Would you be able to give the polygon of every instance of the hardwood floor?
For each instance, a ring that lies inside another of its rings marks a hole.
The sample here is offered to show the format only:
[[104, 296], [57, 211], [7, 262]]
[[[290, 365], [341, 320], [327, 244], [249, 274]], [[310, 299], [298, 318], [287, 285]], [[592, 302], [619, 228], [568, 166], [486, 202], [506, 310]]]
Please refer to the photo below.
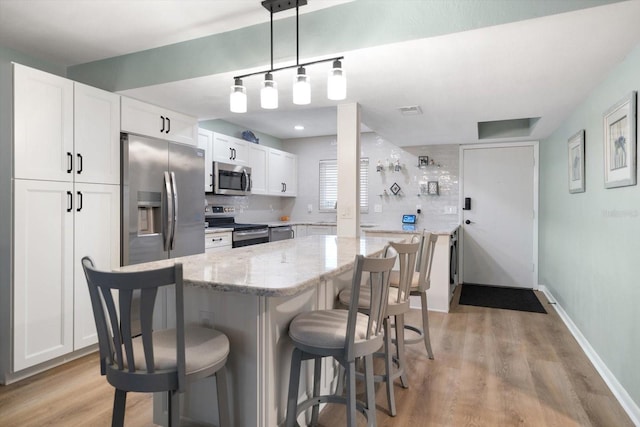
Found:
[[[410, 389], [402, 389], [396, 381], [397, 417], [388, 417], [384, 385], [377, 387], [378, 426], [596, 426], [632, 426], [632, 423], [542, 293], [536, 293], [549, 313], [543, 314], [454, 305], [450, 314], [430, 312], [432, 343], [436, 360], [428, 360], [423, 345], [408, 346], [408, 366], [410, 370]], [[93, 354], [18, 383], [0, 387], [0, 426], [110, 426], [113, 390], [99, 374], [97, 355]], [[125, 426], [152, 426], [151, 395], [130, 393], [127, 402]], [[341, 405], [330, 405], [321, 413], [320, 425], [326, 427], [344, 425], [344, 410]], [[414, 310], [408, 318], [408, 323], [419, 324], [419, 311]], [[359, 425], [365, 425], [364, 418], [359, 416]]]

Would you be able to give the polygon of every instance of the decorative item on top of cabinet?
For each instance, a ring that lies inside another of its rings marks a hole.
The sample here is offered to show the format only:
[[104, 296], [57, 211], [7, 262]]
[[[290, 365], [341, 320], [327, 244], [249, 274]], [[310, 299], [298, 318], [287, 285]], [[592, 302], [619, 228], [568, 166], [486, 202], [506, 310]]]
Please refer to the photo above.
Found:
[[194, 146], [198, 145], [198, 133], [197, 118], [161, 107], [149, 104], [130, 98], [122, 97], [121, 106], [121, 128], [122, 132], [129, 132], [140, 135], [158, 138]]

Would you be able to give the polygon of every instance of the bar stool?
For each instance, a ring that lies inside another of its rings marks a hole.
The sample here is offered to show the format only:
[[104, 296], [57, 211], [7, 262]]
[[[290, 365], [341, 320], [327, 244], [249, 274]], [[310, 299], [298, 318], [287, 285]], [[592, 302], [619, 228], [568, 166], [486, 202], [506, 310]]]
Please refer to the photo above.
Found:
[[[229, 341], [226, 335], [216, 330], [193, 325], [185, 326], [184, 321], [182, 264], [178, 263], [170, 267], [146, 271], [125, 273], [97, 271], [91, 258], [85, 256], [81, 261], [87, 281], [98, 335], [101, 373], [115, 389], [112, 418], [112, 426], [123, 426], [127, 392], [168, 392], [168, 426], [179, 426], [179, 394], [193, 381], [215, 375], [217, 388], [220, 426], [230, 427], [228, 396], [225, 364], [229, 353]], [[153, 330], [153, 311], [158, 288], [175, 284], [176, 308], [176, 329]], [[134, 294], [139, 295], [140, 327], [141, 336], [132, 336], [132, 330], [136, 329], [131, 316], [136, 309]], [[117, 291], [118, 299], [114, 300], [112, 291]]]
[[[429, 359], [434, 359], [433, 353], [430, 341], [427, 296], [427, 292], [430, 287], [430, 278], [435, 248], [438, 236], [424, 230], [421, 240], [421, 247], [416, 271], [412, 276], [411, 280], [410, 295], [416, 296], [420, 296], [421, 300], [422, 328], [411, 325], [405, 325], [405, 328], [410, 330], [418, 334], [418, 338], [405, 339], [405, 344], [414, 344], [423, 340], [425, 345]], [[400, 277], [397, 271], [393, 271], [390, 278], [390, 287], [398, 287], [400, 282]]]
[[[373, 355], [383, 344], [382, 323], [387, 304], [389, 288], [388, 279], [396, 259], [396, 252], [390, 248], [385, 250], [383, 258], [356, 256], [352, 282], [352, 292], [358, 296], [364, 288], [360, 282], [365, 282], [369, 290], [368, 316], [359, 312], [356, 299], [350, 304], [348, 310], [340, 309], [318, 310], [299, 314], [292, 321], [289, 327], [289, 334], [294, 346], [292, 357], [287, 405], [286, 426], [293, 427], [297, 425], [297, 416], [312, 406], [312, 426], [317, 424], [320, 403], [342, 403], [347, 405], [347, 427], [356, 427], [356, 411], [361, 412], [367, 419], [368, 426], [376, 426], [376, 414], [373, 369]], [[335, 395], [320, 395], [321, 373], [321, 360], [325, 357], [333, 357], [345, 369], [347, 378], [346, 384], [347, 392], [346, 397]], [[298, 403], [298, 393], [302, 360], [314, 359], [313, 395], [302, 403]], [[365, 373], [364, 378], [367, 402], [363, 403], [356, 400], [356, 374], [355, 363], [358, 358], [364, 359]]]
[[[399, 286], [389, 289], [387, 310], [383, 320], [385, 333], [384, 345], [385, 375], [375, 375], [375, 381], [385, 381], [390, 415], [395, 417], [396, 411], [394, 392], [394, 380], [399, 377], [403, 388], [408, 388], [408, 376], [406, 372], [406, 363], [404, 341], [404, 314], [410, 310], [409, 299], [409, 288], [412, 276], [415, 269], [417, 256], [420, 246], [419, 238], [415, 235], [410, 243], [399, 243], [389, 242], [390, 246], [398, 252], [398, 258], [399, 270], [392, 270], [391, 276], [397, 275]], [[358, 300], [358, 306], [361, 311], [367, 313], [369, 294], [366, 289], [360, 292]], [[339, 293], [339, 301], [345, 305], [352, 304], [353, 294], [350, 289], [346, 289]], [[395, 356], [392, 352], [391, 316], [394, 318], [396, 349]]]

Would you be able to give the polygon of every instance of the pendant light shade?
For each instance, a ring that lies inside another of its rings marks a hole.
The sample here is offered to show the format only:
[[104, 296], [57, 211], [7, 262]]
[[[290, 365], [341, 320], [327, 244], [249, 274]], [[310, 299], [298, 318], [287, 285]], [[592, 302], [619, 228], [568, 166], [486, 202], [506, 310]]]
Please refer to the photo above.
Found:
[[327, 95], [328, 99], [333, 100], [344, 100], [346, 97], [346, 76], [342, 68], [340, 60], [334, 60], [332, 69], [329, 72], [328, 80], [327, 85]]
[[278, 109], [278, 98], [277, 83], [273, 79], [272, 73], [266, 73], [265, 78], [261, 91], [261, 107], [264, 109]]
[[294, 76], [293, 91], [293, 103], [297, 105], [305, 105], [310, 104], [311, 99], [311, 88], [310, 83], [309, 76], [307, 76], [304, 67], [299, 67], [296, 76]]
[[242, 79], [235, 79], [235, 83], [231, 86], [230, 101], [230, 111], [234, 113], [247, 113], [247, 101], [246, 88], [242, 84]]

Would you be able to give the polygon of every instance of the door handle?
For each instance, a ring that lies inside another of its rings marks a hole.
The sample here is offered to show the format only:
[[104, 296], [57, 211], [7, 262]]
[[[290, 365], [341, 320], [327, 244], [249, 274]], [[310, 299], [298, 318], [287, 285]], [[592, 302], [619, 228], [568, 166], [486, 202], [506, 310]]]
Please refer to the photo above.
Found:
[[78, 169], [77, 174], [81, 174], [81, 173], [83, 170], [83, 158], [81, 154], [79, 153], [77, 154], [78, 160]]
[[82, 210], [83, 204], [83, 196], [82, 192], [78, 191], [77, 190], [78, 200], [78, 205], [77, 212], [79, 212]]
[[70, 213], [73, 209], [73, 195], [71, 191], [67, 191], [68, 206], [66, 211]]
[[467, 219], [465, 222], [465, 224], [469, 225], [470, 224], [473, 222]]
[[73, 169], [73, 156], [71, 152], [67, 152], [68, 164], [67, 173], [71, 173]]
[[170, 119], [171, 118], [167, 117], [166, 116], [167, 128], [165, 133], [167, 133], [167, 135], [170, 131]]
[[169, 174], [171, 175], [171, 180], [173, 203], [173, 225], [171, 234], [171, 238], [170, 249], [174, 250], [175, 245], [176, 233], [178, 214], [178, 194], [177, 190], [176, 177], [173, 171]]
[[165, 171], [164, 174], [164, 201], [166, 204], [166, 209], [163, 203], [163, 214], [165, 215], [163, 223], [163, 235], [164, 251], [169, 251], [170, 247], [171, 234], [173, 229], [173, 209], [171, 185], [169, 172]]
[[164, 116], [160, 116], [162, 122], [162, 126], [160, 132], [163, 133], [165, 132], [165, 118]]

